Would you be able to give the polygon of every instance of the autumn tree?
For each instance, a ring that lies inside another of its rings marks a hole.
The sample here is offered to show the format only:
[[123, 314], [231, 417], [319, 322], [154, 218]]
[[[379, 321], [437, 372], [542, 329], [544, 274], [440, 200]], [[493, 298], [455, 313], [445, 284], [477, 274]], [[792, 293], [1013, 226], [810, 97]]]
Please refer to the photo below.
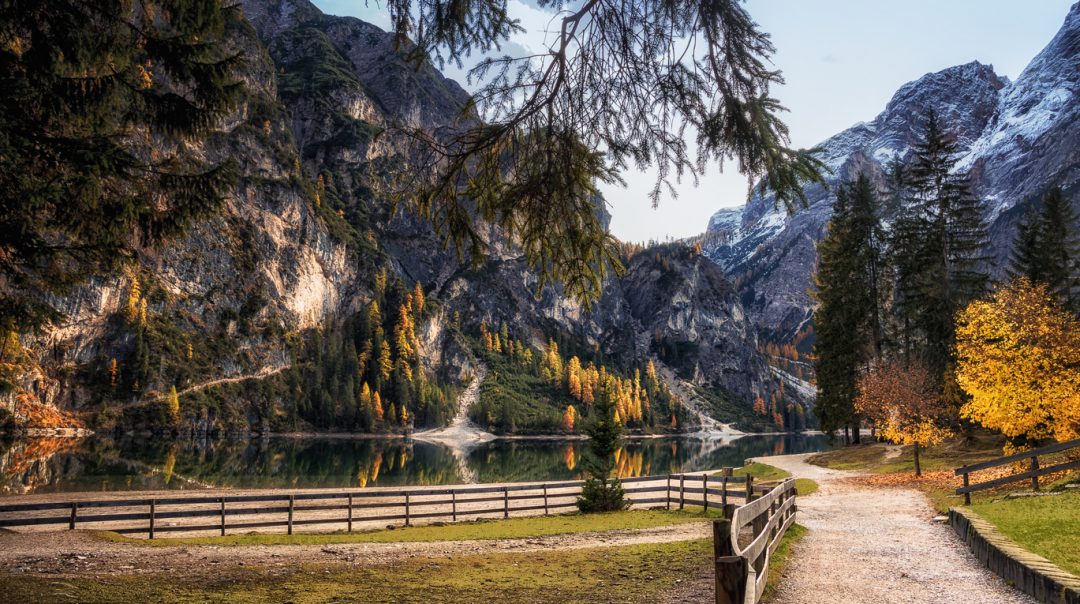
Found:
[[957, 332], [957, 382], [971, 398], [962, 409], [962, 414], [988, 428], [1001, 431], [1010, 441], [1010, 449], [1027, 447], [1048, 439], [1063, 441], [1080, 437], [1080, 321], [1054, 298], [1048, 285], [1018, 277], [986, 299], [971, 303], [959, 314]]
[[166, 409], [171, 422], [175, 424], [179, 422], [180, 405], [177, 391], [175, 386], [171, 386], [168, 394], [166, 398]]
[[873, 423], [881, 437], [896, 444], [914, 445], [914, 464], [916, 477], [921, 475], [920, 449], [941, 442], [950, 432], [947, 426], [951, 418], [951, 409], [941, 396], [939, 382], [922, 363], [892, 360], [876, 365], [858, 380], [858, 394], [855, 400], [855, 409]]
[[573, 432], [574, 430], [577, 414], [575, 407], [569, 404], [563, 414], [562, 421], [564, 429], [569, 432]]

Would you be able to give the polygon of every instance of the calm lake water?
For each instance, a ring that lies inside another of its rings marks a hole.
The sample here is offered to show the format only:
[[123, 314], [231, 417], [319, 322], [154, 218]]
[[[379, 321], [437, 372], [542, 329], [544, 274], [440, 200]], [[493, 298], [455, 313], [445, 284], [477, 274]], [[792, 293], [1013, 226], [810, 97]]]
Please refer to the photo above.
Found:
[[[97, 436], [84, 439], [42, 439], [30, 441], [0, 442], [0, 492], [7, 494], [163, 489], [244, 488], [321, 488], [452, 484], [474, 482], [533, 481], [579, 478], [587, 443], [580, 441], [536, 440], [497, 440], [466, 451], [430, 443], [389, 439], [314, 438], [277, 438], [246, 440], [203, 440], [171, 442], [151, 439], [113, 439]], [[826, 437], [819, 435], [754, 435], [726, 441], [679, 438], [628, 440], [618, 455], [619, 473], [623, 477], [672, 473], [741, 465], [747, 457], [811, 452], [829, 449]]]

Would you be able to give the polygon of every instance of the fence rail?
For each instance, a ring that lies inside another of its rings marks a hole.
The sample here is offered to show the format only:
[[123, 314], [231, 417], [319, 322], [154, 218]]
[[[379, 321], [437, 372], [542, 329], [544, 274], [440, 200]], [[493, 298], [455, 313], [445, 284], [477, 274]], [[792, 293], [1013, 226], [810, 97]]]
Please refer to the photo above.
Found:
[[[1030, 479], [1033, 491], [1040, 491], [1039, 477], [1050, 474], [1067, 470], [1080, 468], [1080, 459], [1067, 461], [1049, 466], [1040, 467], [1039, 457], [1067, 451], [1080, 447], [1080, 439], [1047, 446], [962, 467], [955, 469], [955, 475], [963, 476], [963, 486], [956, 489], [956, 494], [964, 494], [965, 505], [970, 505], [971, 501], [970, 496], [972, 492], [994, 488], [1003, 485]], [[1030, 461], [1028, 471], [974, 484], [971, 483], [970, 475], [974, 472], [1023, 461]]]
[[714, 521], [713, 528], [716, 604], [757, 604], [763, 595], [768, 575], [768, 566], [773, 553], [788, 529], [795, 522], [797, 493], [793, 479], [788, 479], [773, 487], [758, 498], [752, 498], [743, 505], [734, 509], [722, 520]]
[[[479, 517], [510, 518], [512, 514], [520, 515], [559, 512], [574, 508], [584, 481], [557, 481], [540, 483], [519, 483], [496, 486], [417, 488], [207, 496], [203, 495], [138, 498], [73, 499], [69, 501], [0, 505], [0, 528], [66, 525], [69, 530], [81, 527], [109, 530], [124, 534], [145, 534], [152, 539], [160, 532], [195, 532], [214, 531], [226, 536], [228, 530], [283, 527], [292, 535], [295, 527], [315, 525], [343, 525], [351, 532], [356, 524], [379, 522], [401, 522], [407, 527], [419, 520], [446, 519], [452, 521]], [[733, 477], [726, 467], [721, 477], [702, 474], [653, 475], [620, 480], [633, 506], [663, 505], [669, 508], [690, 506], [726, 508], [731, 498], [746, 501], [765, 491], [749, 477]]]

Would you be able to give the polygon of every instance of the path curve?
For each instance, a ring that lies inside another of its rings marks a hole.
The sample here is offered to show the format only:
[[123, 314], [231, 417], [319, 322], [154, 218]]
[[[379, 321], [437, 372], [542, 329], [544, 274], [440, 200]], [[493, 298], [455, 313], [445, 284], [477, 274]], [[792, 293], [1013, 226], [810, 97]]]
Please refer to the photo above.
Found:
[[798, 511], [797, 521], [810, 531], [793, 549], [792, 557], [774, 601], [785, 604], [820, 604], [824, 602], [843, 602], [847, 604], [907, 604], [922, 603], [1035, 604], [1034, 600], [1006, 585], [1000, 578], [981, 566], [945, 523], [932, 521], [936, 514], [923, 494], [915, 489], [868, 487], [843, 480], [857, 474], [819, 467], [805, 462], [809, 454], [755, 458], [761, 462], [784, 469], [798, 478], [810, 478], [822, 485], [818, 493], [797, 499]]

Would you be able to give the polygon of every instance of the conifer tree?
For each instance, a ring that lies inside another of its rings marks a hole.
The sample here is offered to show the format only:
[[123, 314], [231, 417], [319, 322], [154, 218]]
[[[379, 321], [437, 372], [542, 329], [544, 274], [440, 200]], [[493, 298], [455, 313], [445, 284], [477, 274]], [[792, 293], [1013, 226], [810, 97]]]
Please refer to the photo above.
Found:
[[[817, 336], [814, 347], [818, 397], [815, 409], [823, 430], [829, 433], [841, 428], [854, 431], [855, 443], [859, 441], [859, 421], [854, 409], [858, 376], [871, 358], [881, 354], [884, 336], [879, 286], [882, 275], [883, 243], [876, 195], [866, 176], [860, 176], [854, 182], [842, 184], [839, 188], [827, 234], [819, 245], [819, 265], [815, 278], [819, 305], [814, 314]], [[778, 426], [783, 424], [783, 411], [777, 411], [774, 403], [774, 417]]]
[[908, 201], [909, 212], [903, 220], [905, 242], [896, 251], [909, 255], [897, 259], [899, 281], [905, 290], [900, 295], [907, 321], [916, 329], [921, 342], [921, 356], [933, 374], [944, 380], [947, 367], [950, 363], [955, 336], [955, 314], [984, 292], [988, 281], [985, 251], [988, 241], [982, 202], [972, 194], [968, 174], [954, 170], [961, 157], [961, 148], [943, 128], [934, 112], [929, 111], [921, 138], [914, 146], [914, 159], [909, 169], [908, 186], [910, 197]]
[[624, 510], [629, 504], [625, 499], [625, 493], [618, 478], [612, 475], [616, 466], [615, 455], [621, 444], [622, 427], [616, 419], [613, 399], [606, 390], [601, 392], [591, 412], [585, 431], [589, 437], [588, 446], [589, 454], [584, 462], [587, 476], [577, 503], [579, 509], [584, 513]]
[[1075, 212], [1059, 187], [1053, 187], [1042, 199], [1041, 208], [1032, 207], [1023, 221], [1018, 227], [1012, 258], [1011, 272], [1013, 276], [1023, 276], [1033, 282], [1046, 284], [1059, 302], [1075, 311], [1080, 310], [1080, 296], [1077, 290], [1080, 285], [1080, 240], [1076, 235], [1078, 226]]
[[242, 61], [238, 53], [226, 48], [227, 33], [243, 21], [238, 8], [216, 0], [152, 0], [136, 3], [107, 0], [91, 2], [18, 0], [0, 5], [3, 34], [0, 49], [0, 279], [4, 289], [0, 304], [0, 326], [33, 329], [60, 319], [53, 301], [90, 277], [109, 273], [134, 257], [140, 248], [179, 233], [191, 219], [218, 206], [235, 179], [235, 161], [211, 165], [190, 149], [212, 133], [220, 119], [230, 112], [244, 90], [235, 74]]
[[166, 408], [171, 422], [175, 424], [179, 421], [180, 406], [177, 392], [175, 386], [170, 386], [170, 389], [166, 399]]
[[[400, 126], [416, 142], [415, 156], [422, 169], [411, 170], [398, 192], [405, 203], [437, 221], [458, 249], [478, 255], [487, 251], [487, 243], [470, 224], [473, 213], [497, 218], [509, 237], [519, 242], [525, 261], [538, 272], [540, 286], [559, 279], [569, 295], [591, 301], [598, 294], [609, 266], [619, 266], [617, 247], [595, 211], [597, 181], [616, 182], [618, 170], [656, 165], [659, 177], [651, 196], [655, 204], [668, 184], [686, 175], [695, 175], [711, 162], [737, 161], [741, 171], [775, 194], [776, 203], [791, 207], [804, 202], [803, 182], [821, 182], [821, 163], [810, 153], [788, 147], [788, 129], [778, 117], [783, 108], [770, 94], [770, 87], [782, 79], [769, 60], [775, 48], [738, 0], [654, 2], [646, 0], [568, 3], [540, 0], [539, 6], [557, 11], [544, 52], [513, 56], [495, 51], [520, 28], [507, 11], [508, 0], [489, 0], [451, 5], [425, 0], [390, 0], [387, 5], [398, 41], [418, 62], [430, 58], [459, 64], [473, 53], [493, 52], [470, 72], [480, 84], [469, 107], [485, 117], [448, 136], [409, 126]], [[692, 143], [686, 129], [697, 131]]]

